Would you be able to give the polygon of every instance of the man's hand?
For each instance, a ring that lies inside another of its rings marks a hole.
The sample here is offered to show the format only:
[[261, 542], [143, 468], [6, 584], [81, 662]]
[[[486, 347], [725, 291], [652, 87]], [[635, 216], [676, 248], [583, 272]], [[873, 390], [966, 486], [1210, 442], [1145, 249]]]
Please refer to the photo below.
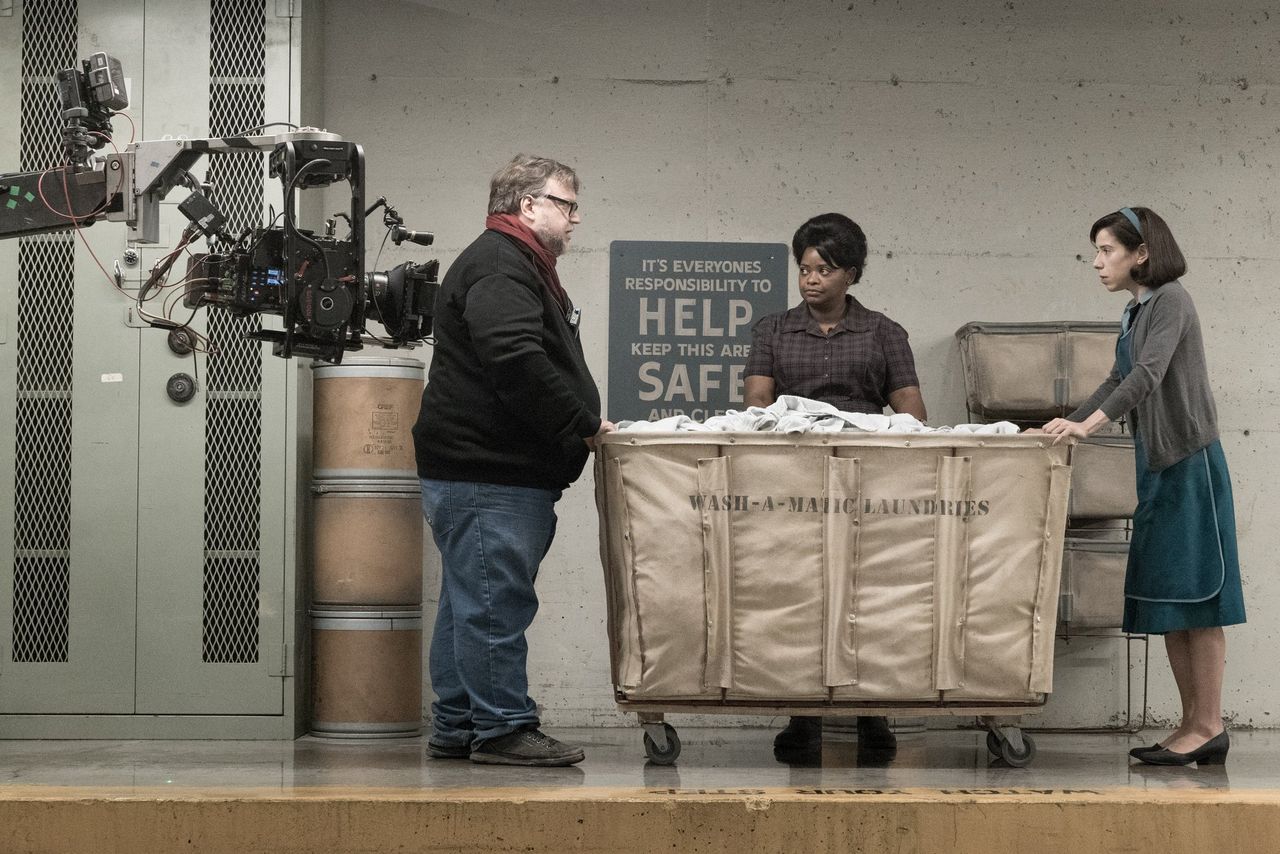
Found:
[[600, 426], [595, 435], [591, 437], [583, 438], [585, 443], [591, 451], [596, 451], [597, 439], [607, 433], [617, 431], [617, 425], [606, 419], [602, 419]]

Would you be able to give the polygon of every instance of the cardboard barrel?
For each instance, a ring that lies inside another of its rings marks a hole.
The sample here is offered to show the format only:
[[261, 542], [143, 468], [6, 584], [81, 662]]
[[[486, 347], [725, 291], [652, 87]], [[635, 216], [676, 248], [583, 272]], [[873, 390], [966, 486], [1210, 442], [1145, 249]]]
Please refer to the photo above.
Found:
[[423, 528], [419, 482], [406, 480], [338, 480], [313, 482], [313, 603], [320, 606], [373, 606], [393, 608], [421, 609]]
[[422, 718], [422, 612], [389, 612], [377, 610], [311, 610], [313, 702], [311, 732], [315, 736], [355, 738], [411, 737], [420, 733]]
[[399, 358], [351, 357], [339, 365], [313, 364], [313, 478], [321, 479], [417, 479], [416, 465], [411, 431], [419, 410], [424, 381], [424, 364], [417, 359]]

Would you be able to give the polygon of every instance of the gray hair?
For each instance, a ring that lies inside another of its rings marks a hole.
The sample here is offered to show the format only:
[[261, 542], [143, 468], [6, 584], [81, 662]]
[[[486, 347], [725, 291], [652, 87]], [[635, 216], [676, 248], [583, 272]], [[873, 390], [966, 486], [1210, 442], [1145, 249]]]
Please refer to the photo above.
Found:
[[579, 188], [578, 175], [569, 167], [552, 159], [522, 154], [517, 154], [510, 162], [496, 172], [491, 179], [488, 214], [514, 213], [519, 209], [520, 201], [525, 195], [540, 196], [545, 190], [548, 180], [554, 177], [577, 192]]

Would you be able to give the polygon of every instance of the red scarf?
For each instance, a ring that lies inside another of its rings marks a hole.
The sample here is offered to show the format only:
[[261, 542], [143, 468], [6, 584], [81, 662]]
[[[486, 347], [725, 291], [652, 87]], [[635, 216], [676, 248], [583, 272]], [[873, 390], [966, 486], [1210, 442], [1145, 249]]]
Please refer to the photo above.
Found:
[[545, 285], [566, 316], [570, 309], [570, 301], [560, 282], [556, 269], [556, 257], [541, 244], [533, 230], [515, 214], [488, 214], [484, 227], [496, 231], [515, 239], [531, 258]]

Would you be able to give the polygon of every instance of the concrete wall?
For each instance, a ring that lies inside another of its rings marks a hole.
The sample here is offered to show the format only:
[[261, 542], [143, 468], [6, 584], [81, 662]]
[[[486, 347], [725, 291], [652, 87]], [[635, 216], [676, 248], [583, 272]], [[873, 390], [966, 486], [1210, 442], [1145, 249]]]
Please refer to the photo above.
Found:
[[[1206, 4], [1197, 0], [1049, 3], [989, 0], [734, 0], [571, 0], [330, 3], [308, 25], [322, 27], [326, 70], [322, 81], [324, 123], [366, 147], [371, 195], [386, 193], [413, 227], [437, 232], [434, 250], [384, 251], [378, 267], [433, 254], [446, 266], [481, 229], [489, 174], [516, 151], [543, 153], [573, 164], [581, 174], [583, 223], [559, 269], [584, 314], [583, 334], [592, 368], [603, 384], [607, 366], [608, 246], [613, 239], [787, 241], [800, 221], [826, 209], [848, 212], [866, 228], [872, 249], [866, 274], [855, 294], [870, 307], [886, 311], [910, 331], [933, 424], [966, 420], [954, 330], [968, 320], [1117, 319], [1123, 301], [1102, 291], [1091, 268], [1087, 228], [1097, 216], [1125, 204], [1147, 204], [1165, 215], [1191, 261], [1187, 282], [1201, 311], [1226, 452], [1233, 467], [1249, 625], [1230, 630], [1225, 708], [1238, 725], [1270, 726], [1280, 695], [1273, 668], [1278, 590], [1272, 567], [1280, 536], [1267, 508], [1277, 506], [1278, 348], [1269, 330], [1280, 312], [1266, 287], [1280, 276], [1272, 209], [1280, 135], [1280, 4]], [[539, 579], [543, 608], [531, 636], [531, 689], [554, 725], [623, 721], [611, 704], [592, 483], [585, 477], [560, 503], [561, 533]], [[1077, 641], [1059, 648], [1058, 684], [1043, 722], [1075, 725], [1116, 723], [1125, 703], [1124, 647], [1118, 641]], [[1152, 643], [1151, 711], [1160, 721], [1178, 714], [1159, 640]]]

